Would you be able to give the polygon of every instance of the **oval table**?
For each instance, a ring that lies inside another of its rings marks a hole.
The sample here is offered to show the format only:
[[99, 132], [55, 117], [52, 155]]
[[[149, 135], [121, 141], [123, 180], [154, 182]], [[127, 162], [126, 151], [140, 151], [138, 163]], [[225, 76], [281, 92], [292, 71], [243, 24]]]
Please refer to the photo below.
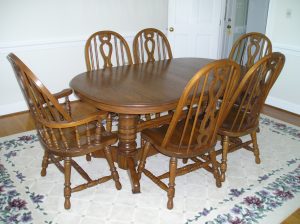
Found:
[[129, 170], [129, 175], [132, 185], [132, 190], [134, 194], [140, 192], [140, 186], [135, 167], [135, 161], [137, 153], [136, 144], [136, 136], [138, 128], [138, 119], [140, 114], [155, 113], [171, 110], [175, 108], [185, 86], [197, 71], [209, 63], [214, 59], [194, 58], [175, 58], [161, 61], [108, 68], [92, 71], [82, 73], [73, 78], [70, 83], [70, 87], [74, 90], [75, 94], [82, 100], [90, 103], [101, 110], [118, 113], [119, 117], [118, 128], [118, 134], [119, 140], [118, 144], [117, 163], [120, 168]]

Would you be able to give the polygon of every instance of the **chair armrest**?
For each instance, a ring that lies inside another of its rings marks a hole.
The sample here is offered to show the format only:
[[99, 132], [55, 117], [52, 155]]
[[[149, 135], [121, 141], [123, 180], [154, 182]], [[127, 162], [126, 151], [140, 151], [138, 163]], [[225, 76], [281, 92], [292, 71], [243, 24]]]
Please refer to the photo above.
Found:
[[53, 94], [56, 99], [58, 99], [69, 96], [70, 95], [73, 93], [73, 90], [69, 88], [68, 88], [66, 89], [65, 89], [57, 93]]
[[40, 120], [40, 122], [49, 128], [55, 128], [53, 129], [60, 128], [58, 129], [70, 128], [79, 126], [87, 124], [90, 122], [95, 121], [100, 121], [104, 120], [107, 116], [107, 112], [101, 111], [96, 112], [98, 113], [94, 113], [82, 119], [70, 122], [64, 122], [60, 123], [56, 122], [52, 122], [44, 121]]

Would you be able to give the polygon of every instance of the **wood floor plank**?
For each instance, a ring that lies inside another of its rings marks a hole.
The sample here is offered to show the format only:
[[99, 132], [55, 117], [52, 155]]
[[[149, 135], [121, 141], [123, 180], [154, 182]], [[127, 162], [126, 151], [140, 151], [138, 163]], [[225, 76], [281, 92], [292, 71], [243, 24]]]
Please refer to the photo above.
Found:
[[300, 224], [300, 208], [299, 208], [294, 212], [285, 220], [280, 224]]

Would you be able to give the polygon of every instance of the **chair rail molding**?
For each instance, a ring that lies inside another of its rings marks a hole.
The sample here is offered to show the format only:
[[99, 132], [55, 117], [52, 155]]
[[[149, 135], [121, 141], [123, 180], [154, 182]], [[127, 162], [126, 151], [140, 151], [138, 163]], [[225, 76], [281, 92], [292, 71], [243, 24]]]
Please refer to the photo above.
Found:
[[[56, 39], [27, 41], [16, 41], [0, 42], [0, 54], [4, 55], [13, 52], [31, 51], [53, 49], [57, 48], [74, 47], [84, 47], [87, 37], [80, 36], [76, 36], [78, 37], [73, 37]], [[267, 104], [298, 114], [300, 114], [300, 105], [273, 96], [269, 96], [266, 101], [266, 105]], [[25, 101], [17, 101], [6, 104], [0, 104], [0, 116], [7, 114], [28, 110], [28, 108]], [[289, 45], [278, 43], [273, 43], [273, 47], [274, 51], [279, 51], [287, 55], [291, 55], [295, 56], [300, 57], [300, 48], [297, 46]], [[130, 47], [135, 35], [139, 31], [135, 32], [120, 33], [126, 40], [129, 43]], [[71, 96], [69, 100], [77, 100], [76, 96]]]
[[274, 51], [279, 51], [286, 54], [296, 56], [300, 56], [300, 47], [298, 46], [284, 44], [278, 43], [272, 43], [273, 47], [273, 51], [276, 52]]
[[[12, 41], [0, 42], [0, 52], [3, 53], [9, 53], [13, 51], [26, 51], [41, 50], [45, 49], [58, 48], [72, 46], [84, 46], [86, 41], [89, 36], [78, 36], [76, 37], [72, 37], [56, 39], [43, 40], [23, 41]], [[133, 41], [135, 34], [139, 31], [135, 32], [121, 33], [121, 34], [126, 40], [127, 41], [131, 43]]]
[[[87, 39], [89, 36], [80, 36], [64, 38], [43, 40], [21, 41], [12, 41], [0, 42], [0, 56], [1, 54], [0, 62], [5, 64], [9, 62], [6, 59], [6, 55], [12, 52], [17, 53], [22, 52], [27, 53], [27, 52], [35, 54], [34, 52], [39, 51], [45, 51], [53, 49], [76, 48], [82, 48], [83, 51]], [[20, 100], [23, 98], [19, 98], [21, 99], [8, 103], [0, 104], [0, 116], [4, 115], [28, 110], [27, 103], [26, 105], [25, 100]], [[139, 31], [133, 32], [121, 33], [121, 34], [129, 44], [130, 48], [131, 47], [135, 34]], [[77, 100], [76, 96], [70, 96], [70, 100]], [[6, 73], [6, 71], [2, 71], [1, 73]]]

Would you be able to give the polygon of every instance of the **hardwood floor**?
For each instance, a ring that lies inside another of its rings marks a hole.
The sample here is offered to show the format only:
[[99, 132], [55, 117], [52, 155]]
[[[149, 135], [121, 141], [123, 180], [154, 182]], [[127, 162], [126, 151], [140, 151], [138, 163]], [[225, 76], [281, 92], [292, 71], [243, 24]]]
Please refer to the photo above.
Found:
[[[28, 111], [24, 111], [26, 112], [22, 112], [1, 116], [0, 117], [0, 137], [22, 132], [34, 129], [34, 122], [31, 117]], [[295, 114], [273, 107], [266, 104], [263, 108], [263, 114], [264, 114], [300, 127], [300, 115]], [[74, 101], [76, 102], [72, 102], [72, 106], [73, 110], [77, 112], [78, 115], [86, 113], [94, 112], [95, 110], [94, 108], [88, 105], [78, 101]], [[284, 221], [283, 220], [282, 224], [300, 224], [300, 207]]]
[[[32, 130], [35, 128], [33, 119], [32, 119], [30, 114], [27, 110], [23, 112], [19, 112], [17, 113], [0, 116], [0, 137], [1, 137], [18, 133], [27, 131]], [[91, 113], [96, 111], [96, 109], [89, 105], [81, 102], [79, 101], [76, 101], [72, 102], [72, 111], [76, 111], [76, 117], [80, 117], [80, 115], [85, 114]]]
[[[0, 116], [0, 137], [6, 136], [17, 133], [23, 132], [34, 129], [34, 122], [31, 117], [28, 111], [20, 112], [17, 113]], [[286, 122], [300, 127], [300, 115], [295, 114], [273, 107], [266, 104], [263, 108], [263, 114], [267, 115]], [[79, 117], [81, 114], [95, 112], [94, 108], [87, 104], [85, 104], [79, 101], [75, 101], [71, 104], [74, 112], [75, 110]]]
[[34, 129], [34, 123], [32, 118], [31, 117], [29, 112], [27, 111], [23, 111], [25, 112], [20, 112], [12, 114], [6, 115], [0, 117], [0, 137], [1, 137], [14, 134], [17, 133], [23, 132]]
[[266, 105], [263, 108], [263, 109], [262, 113], [269, 116], [286, 122], [297, 126], [300, 127], [300, 115], [283, 110], [272, 106]]
[[295, 212], [291, 214], [288, 218], [281, 223], [282, 224], [299, 224], [300, 222], [300, 208], [298, 208]]

